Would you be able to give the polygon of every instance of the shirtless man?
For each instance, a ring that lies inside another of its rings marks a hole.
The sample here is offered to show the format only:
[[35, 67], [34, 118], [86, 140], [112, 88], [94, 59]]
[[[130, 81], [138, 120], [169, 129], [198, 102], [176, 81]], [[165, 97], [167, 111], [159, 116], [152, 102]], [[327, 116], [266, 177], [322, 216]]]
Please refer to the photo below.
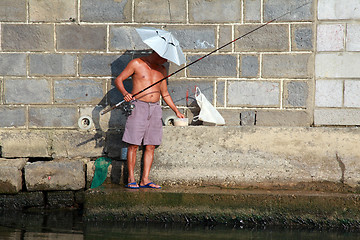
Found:
[[[177, 117], [184, 118], [183, 114], [179, 112], [168, 92], [166, 80], [162, 81], [138, 95], [134, 99], [133, 95], [138, 92], [163, 78], [167, 75], [166, 68], [162, 65], [168, 61], [161, 57], [154, 51], [150, 55], [132, 60], [122, 72], [115, 80], [115, 85], [124, 96], [124, 100], [128, 102], [132, 100], [135, 107], [131, 114], [128, 118], [126, 123], [123, 141], [128, 143], [127, 163], [128, 169], [128, 183], [125, 187], [132, 188], [161, 188], [160, 186], [153, 183], [149, 180], [150, 169], [154, 159], [154, 151], [156, 145], [160, 145], [162, 137], [162, 120], [161, 122], [162, 113], [159, 101], [161, 96], [166, 103], [175, 113]], [[137, 148], [143, 143], [145, 147], [143, 170], [143, 174], [139, 185], [135, 182], [134, 172]], [[129, 94], [124, 87], [123, 81], [132, 76], [133, 89]]]

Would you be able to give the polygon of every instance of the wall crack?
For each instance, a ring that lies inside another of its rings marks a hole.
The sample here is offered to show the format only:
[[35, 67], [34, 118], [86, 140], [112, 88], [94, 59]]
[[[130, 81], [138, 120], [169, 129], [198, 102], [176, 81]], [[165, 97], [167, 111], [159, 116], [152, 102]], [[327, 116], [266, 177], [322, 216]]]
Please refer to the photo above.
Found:
[[338, 153], [336, 151], [336, 159], [338, 163], [341, 170], [341, 177], [340, 182], [343, 183], [344, 183], [344, 179], [345, 171], [346, 170], [345, 165], [341, 159]]

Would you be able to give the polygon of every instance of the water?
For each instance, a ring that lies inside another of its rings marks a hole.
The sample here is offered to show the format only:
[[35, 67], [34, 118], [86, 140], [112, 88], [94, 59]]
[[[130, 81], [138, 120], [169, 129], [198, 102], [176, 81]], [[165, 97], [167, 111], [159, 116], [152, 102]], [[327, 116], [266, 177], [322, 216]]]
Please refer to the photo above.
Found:
[[261, 239], [282, 240], [286, 239], [297, 240], [295, 239], [339, 240], [343, 239], [350, 240], [360, 239], [360, 232], [307, 230], [295, 229], [267, 228], [254, 228], [252, 229], [221, 225], [212, 226], [198, 225], [187, 225], [176, 223], [167, 224], [161, 223], [133, 223], [129, 222], [123, 223], [113, 223], [82, 222], [81, 213], [74, 211], [53, 211], [51, 212], [33, 212], [21, 213], [17, 212], [9, 213], [1, 213], [0, 218], [0, 239], [5, 240], [21, 239], [32, 240], [53, 239], [80, 240], [84, 239], [95, 240], [121, 239], [132, 240], [144, 239], [151, 240], [190, 240], [194, 239], [199, 240], [231, 240], [235, 239], [240, 240], [252, 240]]

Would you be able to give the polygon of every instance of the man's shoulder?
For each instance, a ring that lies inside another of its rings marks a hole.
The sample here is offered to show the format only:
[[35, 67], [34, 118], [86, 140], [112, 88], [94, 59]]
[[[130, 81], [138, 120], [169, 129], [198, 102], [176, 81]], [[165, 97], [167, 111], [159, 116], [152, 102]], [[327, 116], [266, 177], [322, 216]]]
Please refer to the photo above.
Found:
[[131, 64], [142, 65], [146, 63], [141, 59], [141, 57], [137, 58], [136, 58], [130, 61]]
[[132, 60], [127, 64], [127, 67], [133, 68], [135, 69], [142, 65], [142, 63], [140, 59], [137, 58]]

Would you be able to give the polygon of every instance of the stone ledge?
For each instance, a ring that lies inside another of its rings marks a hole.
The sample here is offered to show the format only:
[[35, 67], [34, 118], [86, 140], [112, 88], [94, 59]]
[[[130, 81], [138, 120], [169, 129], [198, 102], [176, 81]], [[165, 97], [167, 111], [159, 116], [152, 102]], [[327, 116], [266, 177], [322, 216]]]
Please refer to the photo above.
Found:
[[[205, 183], [225, 185], [236, 185], [245, 183], [254, 184], [273, 184], [324, 181], [341, 182], [358, 187], [360, 180], [358, 172], [360, 167], [358, 159], [360, 158], [358, 148], [360, 128], [314, 128], [292, 127], [229, 127], [199, 126], [180, 127], [166, 126], [162, 145], [155, 150], [155, 159], [151, 173], [151, 179], [160, 184], [201, 184]], [[10, 130], [12, 131], [0, 131], [0, 144], [3, 157], [11, 158], [18, 157], [28, 157], [63, 158], [72, 159], [105, 156], [109, 157], [113, 160], [120, 160], [121, 150], [126, 145], [121, 141], [122, 131], [110, 131], [97, 136], [97, 131], [89, 131], [83, 132], [74, 130], [44, 131]], [[142, 150], [138, 154], [136, 170], [136, 179], [140, 177]]]
[[104, 189], [86, 191], [85, 195], [86, 201], [84, 207], [84, 219], [88, 221], [123, 221], [166, 222], [228, 224], [240, 224], [246, 227], [257, 225], [276, 226], [297, 226], [315, 228], [354, 228], [359, 229], [359, 210], [358, 206], [360, 199], [359, 194], [310, 191], [278, 190], [274, 191], [264, 190], [248, 190], [236, 188], [224, 188], [212, 186], [204, 187], [166, 187], [161, 190], [146, 189], [134, 190], [127, 190], [123, 188], [110, 186]]
[[61, 160], [63, 161], [51, 161], [47, 162], [41, 161], [40, 162], [28, 163], [25, 167], [25, 179], [26, 187], [28, 191], [40, 191], [63, 190], [79, 190], [85, 188], [85, 163], [81, 161]]
[[32, 207], [39, 208], [44, 206], [44, 196], [42, 192], [23, 192], [21, 193], [8, 195], [2, 194], [4, 195], [0, 195], [0, 210], [21, 210], [26, 209]]
[[[60, 197], [51, 193], [51, 191], [68, 191], [68, 192], [87, 189], [90, 188], [95, 172], [95, 162], [88, 158], [66, 159], [60, 159], [45, 161], [34, 161], [34, 159], [23, 158], [11, 159], [0, 158], [0, 194], [17, 194], [21, 192], [50, 191], [46, 198], [48, 201], [47, 205], [54, 205], [52, 202], [62, 201]], [[104, 184], [107, 183], [123, 184], [125, 175], [124, 170], [125, 161], [119, 161], [113, 160], [108, 169], [108, 173]], [[67, 199], [64, 204], [69, 206], [69, 202], [72, 202], [71, 197], [63, 194], [64, 198]], [[51, 201], [51, 196], [55, 196], [53, 201]]]
[[22, 190], [22, 180], [23, 176], [22, 171], [28, 159], [24, 158], [14, 159], [8, 159], [0, 158], [0, 194], [3, 193], [16, 193]]

